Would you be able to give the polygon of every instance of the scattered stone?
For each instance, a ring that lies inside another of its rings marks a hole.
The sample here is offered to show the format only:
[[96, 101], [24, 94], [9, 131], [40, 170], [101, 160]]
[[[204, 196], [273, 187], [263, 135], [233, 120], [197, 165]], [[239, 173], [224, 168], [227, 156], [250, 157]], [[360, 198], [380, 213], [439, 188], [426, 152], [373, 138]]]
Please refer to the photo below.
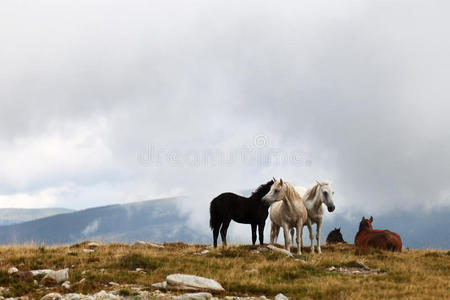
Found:
[[204, 249], [206, 250], [201, 251], [200, 254], [204, 255], [210, 252], [208, 251], [210, 250]]
[[71, 294], [66, 294], [65, 297], [67, 300], [79, 300], [83, 297], [82, 296], [81, 294], [73, 293], [69, 293]]
[[50, 273], [51, 272], [53, 272], [53, 270], [47, 269], [44, 269], [40, 270], [33, 270], [29, 272], [31, 272], [33, 276], [44, 275], [46, 275]]
[[147, 243], [147, 245], [155, 248], [164, 248], [164, 246], [159, 244], [151, 243]]
[[70, 281], [66, 281], [60, 285], [66, 289], [70, 289], [71, 287]]
[[372, 269], [370, 268], [362, 262], [360, 261], [356, 261], [356, 262], [355, 264], [361, 268], [367, 271], [369, 271]]
[[83, 251], [82, 249], [83, 253], [91, 253], [96, 252], [92, 249], [83, 249]]
[[8, 274], [13, 274], [18, 272], [19, 271], [16, 267], [12, 267], [8, 269]]
[[155, 283], [151, 285], [153, 288], [160, 289], [167, 289], [167, 281], [163, 281], [165, 282]]
[[100, 246], [100, 244], [95, 242], [91, 242], [88, 244], [88, 248], [92, 249], [96, 248]]
[[200, 293], [189, 293], [174, 297], [173, 299], [180, 300], [208, 300], [212, 299], [212, 294], [206, 292], [202, 292]]
[[332, 266], [325, 269], [326, 272], [334, 272], [346, 274], [364, 275], [371, 274], [379, 274], [381, 270], [377, 269], [372, 269], [363, 264], [359, 264], [358, 262], [354, 264], [358, 267], [350, 266], [352, 267], [338, 267]]
[[121, 285], [115, 282], [109, 282], [109, 285], [115, 286], [119, 286]]
[[289, 257], [293, 257], [293, 254], [290, 252], [284, 249], [279, 248], [273, 245], [269, 245], [266, 247], [273, 251], [281, 253], [287, 255]]
[[61, 294], [57, 293], [50, 293], [41, 298], [41, 300], [58, 300], [63, 299], [63, 296]]
[[87, 279], [83, 278], [79, 281], [78, 282], [77, 284], [81, 284], [82, 283]]
[[140, 272], [144, 270], [143, 268], [136, 268], [135, 272], [136, 270], [136, 272]]
[[60, 283], [65, 281], [69, 279], [69, 269], [67, 268], [65, 269], [64, 269], [56, 271], [52, 271], [46, 275], [44, 277], [41, 282], [42, 284], [47, 285], [52, 285], [55, 283], [59, 284]]
[[120, 300], [120, 297], [111, 293], [107, 293], [107, 292], [103, 290], [95, 294], [94, 295], [94, 299], [103, 300], [101, 299], [108, 300]]
[[171, 274], [166, 277], [167, 285], [168, 289], [172, 287], [176, 289], [183, 289], [187, 288], [188, 289], [198, 290], [217, 291], [224, 291], [224, 288], [215, 280], [197, 276], [193, 275], [181, 274]]
[[276, 295], [274, 299], [275, 300], [286, 300], [290, 299], [281, 293], [280, 293]]
[[145, 246], [148, 244], [146, 242], [138, 240], [139, 241], [137, 241], [132, 245], [135, 246], [137, 247], [138, 246]]

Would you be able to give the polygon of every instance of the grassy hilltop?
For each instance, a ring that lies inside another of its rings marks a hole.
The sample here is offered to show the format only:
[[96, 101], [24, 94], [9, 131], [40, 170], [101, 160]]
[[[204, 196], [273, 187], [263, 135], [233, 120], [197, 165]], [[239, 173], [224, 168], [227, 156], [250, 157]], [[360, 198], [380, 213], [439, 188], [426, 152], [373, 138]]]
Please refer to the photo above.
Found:
[[[445, 299], [450, 297], [450, 251], [420, 250], [404, 249], [402, 253], [395, 253], [378, 250], [371, 250], [364, 254], [356, 254], [353, 245], [345, 244], [322, 246], [323, 254], [310, 255], [307, 248], [302, 256], [291, 258], [269, 251], [254, 251], [259, 247], [251, 246], [232, 246], [227, 249], [218, 248], [203, 255], [197, 254], [209, 246], [203, 245], [190, 245], [179, 243], [168, 243], [162, 249], [145, 246], [134, 246], [123, 244], [109, 244], [101, 245], [92, 253], [84, 253], [85, 244], [46, 247], [38, 246], [0, 246], [0, 286], [8, 288], [3, 297], [14, 297], [26, 295], [35, 298], [40, 297], [53, 291], [64, 293], [74, 292], [88, 294], [104, 290], [120, 289], [120, 294], [133, 295], [132, 286], [150, 290], [150, 284], [163, 281], [167, 275], [174, 273], [194, 274], [214, 279], [221, 283], [227, 291], [221, 295], [254, 296], [265, 295], [270, 298], [280, 292], [294, 299]], [[70, 267], [70, 278], [71, 286], [70, 291], [58, 285], [47, 287], [36, 285], [33, 278], [26, 276], [24, 271], [43, 269], [61, 269]], [[357, 261], [361, 261], [371, 268], [378, 268], [381, 273], [368, 275], [327, 272], [328, 267], [351, 266]], [[14, 275], [7, 274], [8, 269], [13, 266], [18, 268], [20, 272]], [[110, 285], [109, 282], [118, 282], [121, 286]], [[136, 268], [142, 268], [143, 272], [136, 272]]]

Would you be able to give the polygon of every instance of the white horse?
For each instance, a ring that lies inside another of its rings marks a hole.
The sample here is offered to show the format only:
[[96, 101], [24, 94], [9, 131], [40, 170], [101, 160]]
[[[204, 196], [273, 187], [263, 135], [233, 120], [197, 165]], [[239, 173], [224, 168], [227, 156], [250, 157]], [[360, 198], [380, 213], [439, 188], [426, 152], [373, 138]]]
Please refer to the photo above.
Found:
[[[312, 229], [312, 225], [316, 223], [316, 230], [317, 252], [321, 253], [320, 239], [321, 229], [322, 224], [323, 220], [324, 210], [322, 204], [323, 203], [326, 205], [329, 212], [333, 212], [335, 209], [333, 198], [334, 193], [329, 182], [318, 182], [313, 187], [307, 190], [303, 187], [295, 187], [296, 191], [299, 193], [302, 198], [308, 213], [308, 219], [305, 225], [307, 226], [310, 235], [311, 243], [311, 253], [314, 254], [314, 237]], [[291, 236], [294, 237], [294, 231], [292, 228], [291, 232]], [[298, 247], [303, 247], [303, 242], [302, 245], [297, 244]]]
[[[308, 218], [305, 206], [300, 196], [291, 184], [280, 179], [280, 180], [274, 182], [270, 190], [262, 199], [266, 203], [270, 206], [271, 232], [271, 244], [273, 244], [276, 236], [278, 236], [280, 226], [283, 227], [285, 242], [285, 249], [289, 251], [291, 243], [289, 233], [290, 228], [297, 228], [297, 243], [298, 245], [302, 244], [301, 237], [302, 229]], [[301, 247], [298, 247], [297, 253], [301, 255]]]

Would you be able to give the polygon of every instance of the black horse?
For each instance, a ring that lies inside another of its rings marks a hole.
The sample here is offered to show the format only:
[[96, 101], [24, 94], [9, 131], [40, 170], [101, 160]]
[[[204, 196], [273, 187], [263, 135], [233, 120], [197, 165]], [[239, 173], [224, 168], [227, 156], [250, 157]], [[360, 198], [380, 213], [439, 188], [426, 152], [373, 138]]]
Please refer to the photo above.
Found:
[[346, 243], [344, 240], [340, 231], [341, 228], [336, 228], [328, 234], [326, 241], [327, 244]]
[[259, 230], [259, 241], [262, 246], [264, 239], [264, 232], [265, 222], [268, 215], [268, 206], [260, 199], [269, 192], [274, 181], [272, 180], [258, 187], [248, 198], [237, 195], [233, 193], [222, 193], [211, 201], [210, 208], [210, 226], [213, 231], [213, 235], [214, 247], [217, 247], [217, 242], [219, 231], [220, 231], [223, 244], [226, 246], [226, 236], [228, 227], [232, 219], [237, 223], [251, 224], [252, 234], [252, 243], [255, 244], [256, 240], [256, 231], [257, 225]]

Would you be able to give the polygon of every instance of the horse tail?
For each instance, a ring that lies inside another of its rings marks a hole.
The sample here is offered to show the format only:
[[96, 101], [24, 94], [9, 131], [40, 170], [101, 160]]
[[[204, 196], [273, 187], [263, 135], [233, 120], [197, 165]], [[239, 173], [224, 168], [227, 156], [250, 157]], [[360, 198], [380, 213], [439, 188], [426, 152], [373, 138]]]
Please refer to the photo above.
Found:
[[218, 226], [220, 226], [222, 222], [222, 220], [220, 212], [217, 206], [217, 198], [216, 198], [212, 200], [210, 206], [210, 226], [211, 230], [212, 230]]

